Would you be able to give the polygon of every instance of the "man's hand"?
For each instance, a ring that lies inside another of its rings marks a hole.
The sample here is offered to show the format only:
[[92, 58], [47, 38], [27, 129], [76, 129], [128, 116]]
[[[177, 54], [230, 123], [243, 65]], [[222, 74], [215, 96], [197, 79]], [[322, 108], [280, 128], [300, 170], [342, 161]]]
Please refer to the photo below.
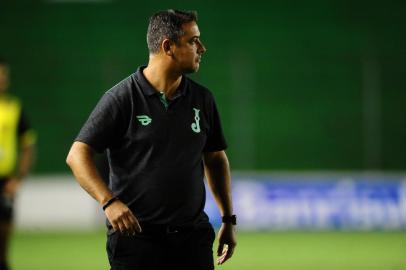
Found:
[[133, 214], [126, 204], [118, 200], [116, 200], [109, 206], [105, 210], [105, 214], [110, 223], [115, 231], [118, 231], [122, 233], [132, 234], [141, 233], [142, 229], [137, 219]]
[[9, 178], [8, 178], [3, 190], [4, 195], [10, 198], [14, 198], [18, 190], [21, 185], [21, 179], [20, 179], [16, 177], [11, 177]]
[[219, 244], [217, 252], [218, 260], [217, 258], [217, 263], [220, 265], [227, 261], [228, 259], [232, 257], [235, 248], [237, 243], [236, 240], [236, 236], [235, 229], [234, 225], [230, 224], [226, 223], [228, 224], [223, 223], [219, 231], [218, 236], [219, 240]]

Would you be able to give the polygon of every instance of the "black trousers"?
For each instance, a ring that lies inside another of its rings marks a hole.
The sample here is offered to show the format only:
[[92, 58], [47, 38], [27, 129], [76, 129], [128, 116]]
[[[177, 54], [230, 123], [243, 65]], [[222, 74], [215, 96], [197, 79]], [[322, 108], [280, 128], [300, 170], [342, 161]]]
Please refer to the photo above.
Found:
[[215, 232], [211, 226], [204, 226], [185, 230], [179, 229], [167, 230], [163, 229], [155, 230], [150, 230], [143, 226], [143, 233], [132, 236], [123, 235], [117, 232], [108, 235], [107, 242], [107, 253], [112, 270], [161, 270], [165, 269], [182, 270], [214, 270], [213, 253], [213, 244], [215, 237]]

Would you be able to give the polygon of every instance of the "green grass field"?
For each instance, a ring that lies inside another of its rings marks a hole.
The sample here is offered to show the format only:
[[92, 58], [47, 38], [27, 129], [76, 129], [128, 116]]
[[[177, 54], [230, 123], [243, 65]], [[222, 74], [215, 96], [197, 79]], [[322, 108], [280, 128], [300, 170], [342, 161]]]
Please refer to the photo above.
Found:
[[[235, 254], [231, 261], [222, 266], [215, 268], [221, 270], [313, 270], [406, 270], [406, 232], [376, 232], [372, 233], [354, 232], [276, 232], [270, 233], [258, 232], [256, 233], [239, 233], [238, 244]], [[12, 240], [11, 261], [14, 270], [94, 270], [109, 269], [105, 253], [105, 238], [103, 230], [93, 233], [80, 233], [76, 232], [56, 233], [40, 233], [16, 232]]]

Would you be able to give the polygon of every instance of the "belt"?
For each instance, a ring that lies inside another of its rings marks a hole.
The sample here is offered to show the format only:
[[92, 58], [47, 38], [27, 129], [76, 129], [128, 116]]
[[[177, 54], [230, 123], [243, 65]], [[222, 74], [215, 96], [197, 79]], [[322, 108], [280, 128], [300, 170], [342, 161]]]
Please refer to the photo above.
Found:
[[141, 223], [142, 233], [147, 234], [158, 234], [160, 235], [181, 233], [193, 231], [196, 227], [193, 225], [173, 225], [159, 224], [155, 224]]

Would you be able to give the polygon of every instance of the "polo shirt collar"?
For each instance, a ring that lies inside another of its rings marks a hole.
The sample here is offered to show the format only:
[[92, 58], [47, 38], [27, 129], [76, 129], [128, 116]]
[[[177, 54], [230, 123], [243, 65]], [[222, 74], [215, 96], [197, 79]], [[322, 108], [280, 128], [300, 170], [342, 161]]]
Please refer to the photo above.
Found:
[[[143, 69], [147, 67], [145, 66], [139, 66], [135, 74], [135, 78], [141, 87], [142, 92], [143, 91], [144, 95], [150, 96], [155, 95], [160, 93], [149, 83], [149, 82], [145, 77], [143, 73]], [[178, 88], [175, 92], [173, 98], [174, 99], [181, 96], [185, 95], [187, 89], [186, 82], [186, 78], [183, 74], [181, 82]]]

